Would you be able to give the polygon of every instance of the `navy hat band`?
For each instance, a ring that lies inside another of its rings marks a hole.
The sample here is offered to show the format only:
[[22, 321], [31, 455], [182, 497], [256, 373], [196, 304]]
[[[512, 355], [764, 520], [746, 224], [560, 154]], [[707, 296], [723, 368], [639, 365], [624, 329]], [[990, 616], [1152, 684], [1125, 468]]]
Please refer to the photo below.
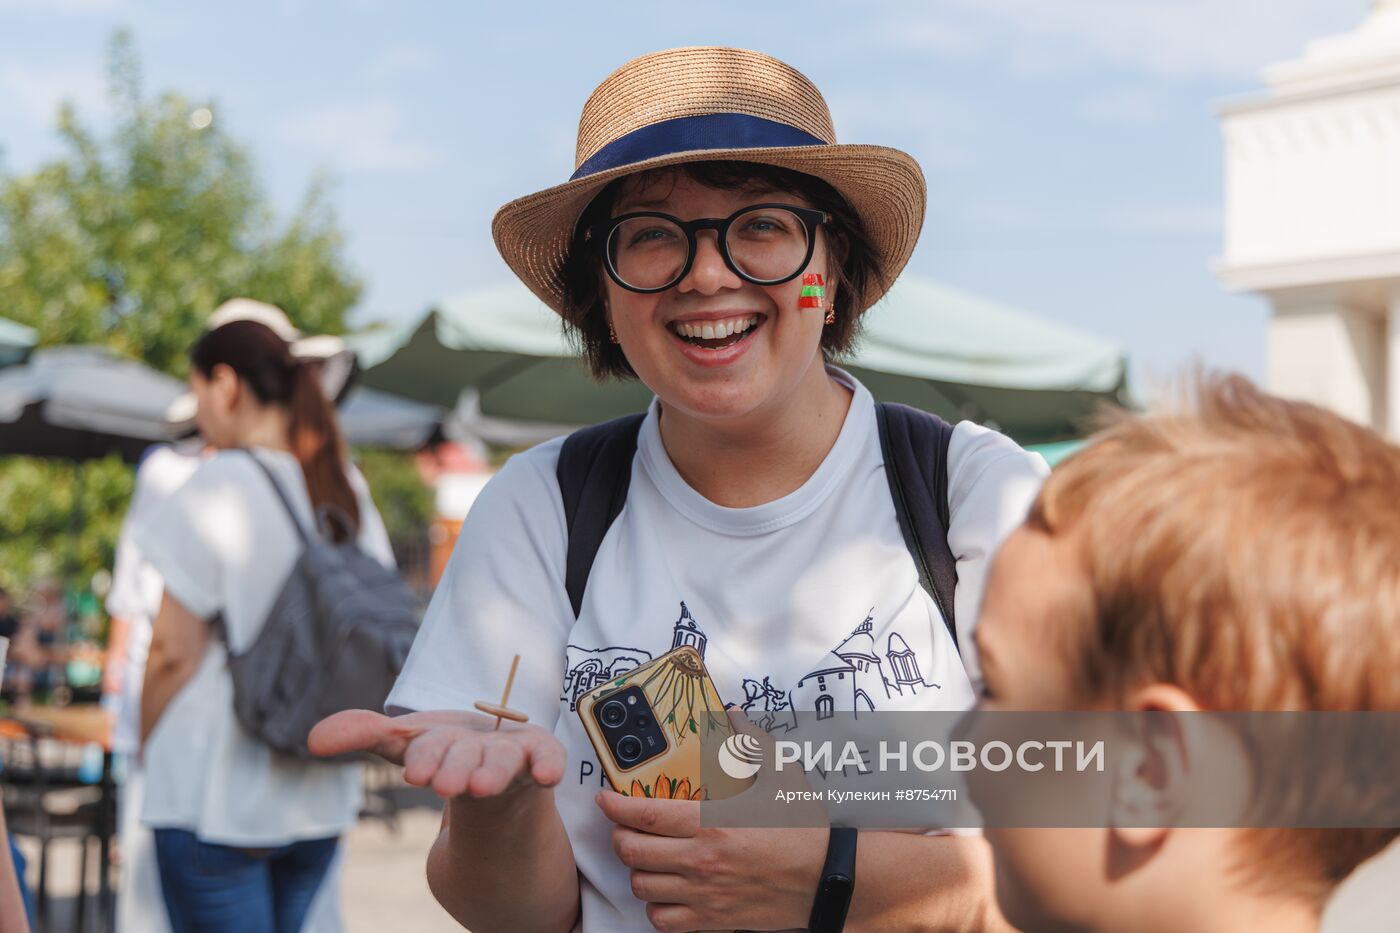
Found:
[[574, 172], [570, 180], [577, 180], [612, 168], [634, 164], [650, 159], [688, 151], [715, 149], [752, 149], [776, 147], [827, 145], [826, 141], [794, 126], [747, 114], [735, 113], [718, 113], [677, 118], [649, 125], [626, 134], [602, 147]]

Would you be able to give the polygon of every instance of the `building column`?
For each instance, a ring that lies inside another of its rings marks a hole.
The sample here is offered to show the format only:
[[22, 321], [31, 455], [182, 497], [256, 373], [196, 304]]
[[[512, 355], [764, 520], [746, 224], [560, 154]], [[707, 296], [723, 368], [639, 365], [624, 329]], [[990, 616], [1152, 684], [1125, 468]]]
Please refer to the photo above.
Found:
[[1386, 375], [1388, 358], [1394, 359], [1400, 347], [1387, 337], [1387, 330], [1395, 335], [1400, 323], [1386, 327], [1386, 317], [1395, 322], [1397, 313], [1393, 302], [1386, 316], [1349, 304], [1330, 289], [1307, 288], [1273, 295], [1274, 311], [1269, 328], [1268, 388], [1281, 396], [1312, 402], [1368, 427], [1387, 430], [1386, 412], [1397, 410], [1389, 402]]
[[1400, 442], [1400, 284], [1392, 292], [1389, 299], [1387, 313], [1387, 364], [1386, 368], [1387, 388], [1387, 410], [1388, 416], [1387, 435], [1393, 441]]

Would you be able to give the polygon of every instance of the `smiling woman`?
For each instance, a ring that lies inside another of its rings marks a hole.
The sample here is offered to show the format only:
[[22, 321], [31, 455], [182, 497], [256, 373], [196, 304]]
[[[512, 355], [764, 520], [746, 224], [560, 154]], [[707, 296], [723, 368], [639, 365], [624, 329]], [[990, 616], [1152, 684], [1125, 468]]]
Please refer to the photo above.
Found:
[[[607, 270], [615, 284], [627, 287], [614, 272], [613, 251], [618, 232], [608, 241], [600, 235], [622, 212], [659, 211], [676, 192], [677, 186], [736, 191], [754, 202], [787, 199], [823, 216], [820, 225], [790, 213], [784, 214], [790, 253], [797, 255], [790, 268], [754, 267], [770, 273], [775, 285], [796, 277], [809, 262], [820, 238], [824, 249], [823, 264], [836, 269], [831, 288], [859, 297], [885, 282], [886, 270], [858, 216], [834, 187], [815, 177], [773, 166], [737, 161], [702, 161], [642, 172], [615, 180], [594, 198], [578, 221], [578, 229], [590, 235], [570, 248], [560, 273], [565, 295], [560, 313], [581, 342], [583, 353], [596, 376], [635, 376], [626, 356], [610, 337], [608, 316], [604, 308], [604, 282], [600, 273]], [[860, 317], [854, 313], [837, 313], [821, 334], [821, 348], [828, 358], [841, 356], [853, 347]], [[680, 267], [689, 272], [699, 248], [697, 233], [691, 232], [688, 257], [682, 249]], [[741, 244], [731, 248], [716, 236], [716, 249], [722, 242], [729, 255], [745, 253]], [[728, 232], [738, 241], [743, 232], [731, 223]], [[666, 223], [671, 236], [679, 232], [674, 221]], [[766, 319], [755, 314], [745, 319], [756, 324]], [[753, 221], [763, 221], [763, 216], [745, 215]], [[600, 250], [607, 259], [602, 265], [598, 261]], [[624, 235], [634, 228], [619, 226]]]
[[[656, 394], [648, 410], [529, 450], [508, 462], [475, 502], [390, 704], [411, 713], [395, 719], [360, 713], [323, 722], [314, 744], [324, 754], [365, 747], [406, 765], [406, 777], [451, 800], [427, 870], [434, 896], [471, 930], [605, 931], [755, 929], [879, 929], [998, 927], [986, 849], [979, 839], [927, 833], [702, 828], [694, 789], [639, 765], [612, 793], [577, 712], [581, 696], [678, 647], [697, 651], [719, 694], [767, 729], [784, 728], [796, 711], [961, 710], [972, 705], [976, 666], [970, 643], [985, 566], [1003, 535], [1021, 519], [1046, 470], [1042, 461], [991, 430], [878, 404], [863, 385], [832, 363], [855, 344], [861, 319], [907, 263], [924, 216], [925, 188], [920, 168], [902, 151], [837, 143], [824, 99], [801, 73], [763, 54], [726, 47], [667, 50], [629, 62], [606, 79], [584, 105], [573, 178], [503, 206], [493, 223], [497, 246], [516, 274], [558, 314], [597, 377], [637, 378]], [[495, 691], [515, 652], [524, 656], [511, 698], [531, 722], [495, 731], [488, 719], [461, 710]], [[927, 508], [911, 509], [912, 487], [892, 496], [895, 474], [924, 480]]]

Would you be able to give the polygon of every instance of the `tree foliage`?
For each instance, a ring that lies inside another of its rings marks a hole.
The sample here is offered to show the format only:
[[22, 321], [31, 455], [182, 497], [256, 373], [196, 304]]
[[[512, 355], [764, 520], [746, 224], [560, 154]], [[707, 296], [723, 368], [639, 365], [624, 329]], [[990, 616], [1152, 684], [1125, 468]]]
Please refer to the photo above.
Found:
[[353, 458], [365, 477], [372, 497], [396, 546], [410, 543], [412, 539], [423, 535], [434, 507], [434, 493], [423, 481], [411, 456], [399, 452], [361, 448], [354, 452]]
[[[248, 151], [217, 121], [218, 107], [170, 92], [151, 98], [143, 94], [140, 68], [129, 37], [119, 33], [112, 43], [109, 73], [113, 119], [109, 133], [97, 133], [69, 104], [61, 107], [56, 124], [62, 154], [27, 174], [0, 173], [0, 314], [35, 328], [41, 344], [100, 343], [178, 377], [185, 374], [187, 352], [211, 311], [229, 297], [248, 296], [278, 304], [305, 333], [338, 333], [362, 289], [344, 258], [344, 239], [323, 181], [312, 182], [297, 212], [280, 224], [260, 187]], [[0, 581], [16, 586], [37, 576], [71, 570], [85, 583], [98, 568], [110, 567], [118, 525], [132, 487], [129, 469], [114, 461], [86, 466], [80, 494], [73, 464], [0, 457]]]
[[306, 332], [337, 333], [344, 329], [346, 313], [359, 297], [361, 284], [348, 270], [343, 254], [343, 240], [323, 182], [312, 183], [298, 211], [280, 227], [257, 182], [247, 150], [215, 120], [205, 127], [198, 111], [218, 112], [172, 91], [150, 100], [142, 96], [139, 67], [128, 38], [119, 34], [113, 44], [109, 83], [115, 123], [109, 137], [99, 137], [68, 104], [60, 109], [57, 131], [65, 152], [28, 175], [0, 177], [0, 304], [6, 316], [37, 329], [41, 344], [104, 343], [170, 373], [183, 375], [186, 353], [211, 310], [228, 298], [246, 294], [279, 305]]
[[0, 457], [0, 584], [15, 593], [22, 593], [42, 578], [69, 579], [86, 586], [97, 569], [112, 567], [120, 523], [133, 487], [133, 471], [116, 457], [82, 464], [53, 462], [27, 457]]

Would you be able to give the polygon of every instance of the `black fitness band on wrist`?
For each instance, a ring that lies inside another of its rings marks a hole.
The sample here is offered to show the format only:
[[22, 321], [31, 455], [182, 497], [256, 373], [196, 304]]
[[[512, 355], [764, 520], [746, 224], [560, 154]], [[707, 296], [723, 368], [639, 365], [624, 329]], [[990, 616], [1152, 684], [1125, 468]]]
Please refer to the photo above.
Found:
[[831, 827], [826, 856], [808, 924], [809, 933], [842, 933], [854, 890], [858, 831], [850, 827]]

